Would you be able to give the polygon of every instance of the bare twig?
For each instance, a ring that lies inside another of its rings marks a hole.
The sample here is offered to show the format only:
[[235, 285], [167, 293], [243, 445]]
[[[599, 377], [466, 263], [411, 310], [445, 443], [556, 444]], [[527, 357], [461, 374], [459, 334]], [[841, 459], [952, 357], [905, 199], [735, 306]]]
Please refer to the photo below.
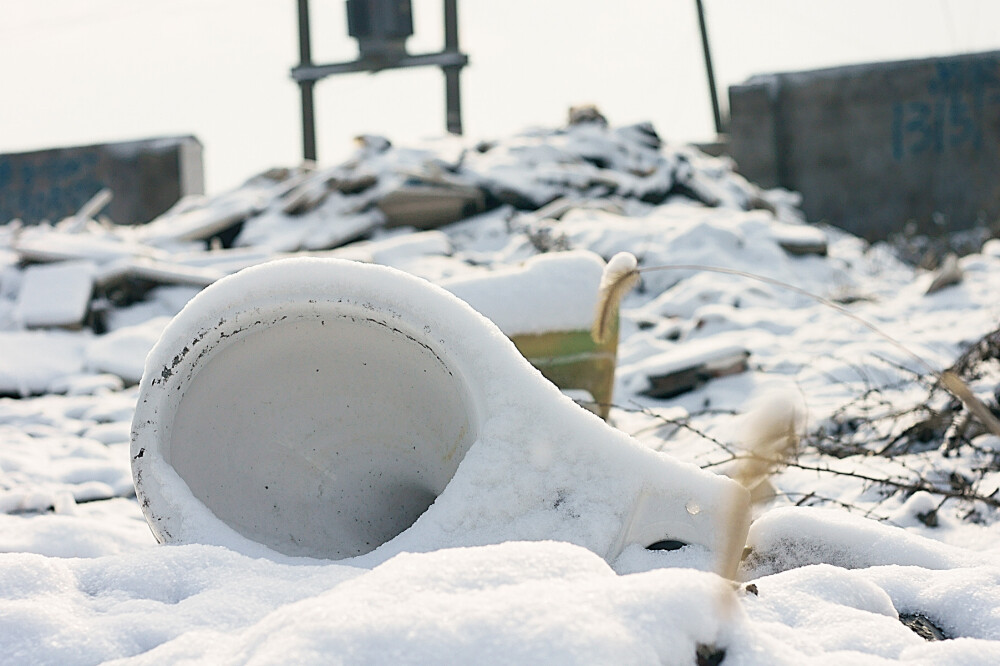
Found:
[[[839, 470], [821, 465], [813, 465], [792, 461], [771, 459], [764, 461], [776, 465], [858, 479], [872, 483], [890, 486], [898, 490], [909, 492], [923, 491], [945, 497], [973, 501], [978, 501], [994, 508], [1000, 508], [1000, 500], [992, 496], [986, 496], [972, 492], [970, 487], [965, 487], [959, 490], [944, 488], [935, 485], [922, 478], [912, 482], [888, 477], [878, 477], [850, 470]], [[702, 467], [707, 468], [730, 462], [726, 460], [708, 464]]]

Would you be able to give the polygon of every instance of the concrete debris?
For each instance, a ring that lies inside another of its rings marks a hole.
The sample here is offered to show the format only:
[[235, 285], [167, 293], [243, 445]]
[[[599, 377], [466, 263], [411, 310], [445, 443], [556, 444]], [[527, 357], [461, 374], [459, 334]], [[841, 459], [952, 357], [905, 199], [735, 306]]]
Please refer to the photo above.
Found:
[[378, 208], [385, 216], [387, 227], [414, 227], [420, 229], [433, 229], [481, 213], [486, 209], [485, 196], [479, 188], [467, 184], [440, 181], [434, 182], [417, 177], [408, 180], [395, 190], [388, 193], [378, 201]]
[[[446, 260], [454, 252], [449, 235], [437, 229], [478, 216], [495, 216], [498, 237], [526, 236], [538, 251], [570, 249], [572, 244], [558, 232], [561, 218], [576, 210], [640, 218], [661, 204], [678, 202], [744, 211], [758, 209], [788, 254], [825, 253], [825, 234], [803, 223], [795, 195], [781, 190], [763, 191], [734, 172], [731, 160], [711, 157], [691, 147], [666, 145], [648, 123], [613, 129], [595, 108], [574, 109], [570, 125], [554, 130], [532, 130], [502, 141], [466, 143], [452, 137], [417, 148], [395, 146], [380, 136], [359, 137], [357, 153], [344, 163], [325, 169], [309, 163], [287, 168], [274, 168], [250, 178], [242, 186], [215, 196], [189, 195], [144, 226], [115, 225], [98, 217], [113, 195], [107, 190], [99, 192], [75, 214], [57, 223], [22, 226], [16, 219], [0, 226], [0, 331], [30, 328], [88, 328], [101, 337], [131, 309], [152, 307], [145, 302], [164, 289], [197, 290], [243, 268], [295, 253], [383, 263], [441, 279], [457, 271]], [[716, 374], [738, 370], [740, 354], [653, 378], [655, 395], [672, 395]], [[26, 386], [12, 386], [8, 394], [47, 388], [50, 376]], [[476, 250], [466, 250], [462, 266], [476, 265]], [[585, 386], [600, 403], [610, 400], [605, 391]], [[131, 369], [124, 380], [136, 380]]]
[[671, 398], [696, 389], [712, 379], [742, 373], [748, 369], [749, 352], [744, 348], [727, 344], [721, 345], [709, 341], [680, 346], [678, 349], [662, 353], [646, 362], [651, 369], [647, 375], [647, 387], [640, 394], [659, 399]]
[[121, 261], [110, 263], [102, 267], [96, 279], [96, 283], [99, 287], [106, 288], [128, 281], [145, 281], [151, 283], [185, 285], [205, 287], [227, 274], [227, 272], [210, 267], [189, 266], [171, 261], [157, 260], [145, 257], [131, 257]]
[[94, 220], [101, 211], [110, 203], [113, 198], [113, 194], [110, 189], [104, 188], [98, 192], [89, 200], [84, 204], [74, 217], [68, 219], [70, 226], [69, 231], [74, 232], [82, 230], [90, 220]]
[[623, 206], [615, 200], [610, 198], [596, 199], [577, 199], [570, 197], [562, 197], [535, 211], [536, 220], [559, 220], [567, 213], [575, 209], [598, 210], [618, 215], [624, 215], [625, 211]]
[[608, 126], [608, 121], [595, 105], [581, 105], [579, 106], [574, 106], [569, 109], [568, 120], [568, 124], [572, 126], [583, 123], [596, 123], [604, 126]]
[[156, 247], [170, 246], [187, 241], [205, 240], [225, 231], [261, 210], [262, 203], [256, 193], [251, 191], [244, 196], [229, 197], [208, 207], [197, 208], [174, 214], [170, 212], [148, 224], [136, 228], [135, 239]]
[[811, 255], [826, 256], [828, 247], [826, 234], [820, 229], [812, 226], [777, 223], [773, 223], [770, 228], [773, 236], [780, 247], [789, 254], [797, 256]]

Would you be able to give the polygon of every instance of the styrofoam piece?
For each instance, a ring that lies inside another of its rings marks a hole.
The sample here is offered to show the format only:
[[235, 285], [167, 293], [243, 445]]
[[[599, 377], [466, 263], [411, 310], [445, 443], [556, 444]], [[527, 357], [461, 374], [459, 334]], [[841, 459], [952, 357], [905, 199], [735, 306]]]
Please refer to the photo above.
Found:
[[154, 534], [161, 542], [215, 544], [274, 559], [286, 555], [339, 559], [360, 556], [365, 566], [403, 552], [522, 540], [554, 539], [580, 544], [612, 562], [626, 546], [672, 539], [685, 542], [703, 556], [705, 567], [733, 575], [749, 524], [748, 494], [738, 484], [647, 448], [579, 406], [538, 374], [494, 325], [455, 296], [423, 280], [383, 266], [304, 258], [277, 261], [246, 269], [206, 288], [171, 322], [147, 358], [133, 425], [132, 462], [138, 497]]
[[86, 315], [94, 285], [95, 264], [85, 261], [68, 261], [55, 264], [31, 265], [24, 269], [15, 311], [15, 319], [28, 328], [46, 327], [75, 327], [81, 325]]

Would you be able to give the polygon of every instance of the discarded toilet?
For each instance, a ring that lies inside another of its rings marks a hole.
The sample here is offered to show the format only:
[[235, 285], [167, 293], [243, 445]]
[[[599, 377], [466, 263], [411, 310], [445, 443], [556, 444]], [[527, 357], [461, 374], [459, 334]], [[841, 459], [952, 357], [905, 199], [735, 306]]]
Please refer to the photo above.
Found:
[[153, 533], [161, 543], [222, 545], [249, 555], [277, 558], [288, 556], [376, 563], [404, 551], [425, 551], [514, 540], [560, 540], [579, 544], [612, 562], [627, 549], [665, 543], [686, 544], [704, 556], [705, 567], [732, 576], [749, 527], [749, 496], [739, 484], [649, 449], [570, 400], [531, 366], [494, 324], [451, 293], [421, 279], [387, 267], [333, 259], [294, 258], [251, 267], [205, 288], [167, 327], [146, 361], [132, 432], [131, 457], [137, 496]]

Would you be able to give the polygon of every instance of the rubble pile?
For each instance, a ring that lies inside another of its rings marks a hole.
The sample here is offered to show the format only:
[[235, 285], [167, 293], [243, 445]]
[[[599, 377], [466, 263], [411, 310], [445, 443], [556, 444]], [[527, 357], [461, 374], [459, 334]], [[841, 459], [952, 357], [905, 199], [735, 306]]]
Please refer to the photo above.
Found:
[[[612, 129], [598, 116], [575, 121], [565, 128], [531, 130], [503, 141], [470, 143], [449, 137], [418, 147], [396, 147], [383, 137], [359, 136], [356, 154], [346, 162], [326, 169], [307, 164], [292, 168], [275, 168], [251, 178], [239, 188], [212, 197], [186, 197], [154, 221], [140, 226], [114, 225], [99, 214], [112, 195], [102, 191], [75, 215], [52, 224], [25, 226], [15, 219], [0, 227], [0, 332], [6, 347], [66, 359], [83, 350], [80, 363], [70, 363], [67, 372], [104, 373], [108, 385], [135, 383], [141, 374], [141, 359], [123, 360], [122, 349], [148, 349], [164, 324], [193, 294], [221, 277], [258, 263], [299, 252], [387, 264], [409, 258], [407, 269], [434, 281], [483, 264], [474, 247], [456, 248], [456, 234], [440, 231], [455, 222], [487, 219], [498, 244], [516, 235], [531, 243], [525, 254], [569, 248], [550, 227], [570, 210], [585, 209], [638, 218], [662, 206], [697, 206], [744, 211], [759, 209], [785, 231], [779, 241], [788, 252], [825, 253], [825, 236], [802, 224], [795, 195], [780, 190], [763, 191], [737, 174], [729, 160], [711, 157], [689, 146], [665, 145], [649, 123]], [[0, 395], [26, 395], [73, 387], [53, 368], [52, 372], [0, 373]]]

